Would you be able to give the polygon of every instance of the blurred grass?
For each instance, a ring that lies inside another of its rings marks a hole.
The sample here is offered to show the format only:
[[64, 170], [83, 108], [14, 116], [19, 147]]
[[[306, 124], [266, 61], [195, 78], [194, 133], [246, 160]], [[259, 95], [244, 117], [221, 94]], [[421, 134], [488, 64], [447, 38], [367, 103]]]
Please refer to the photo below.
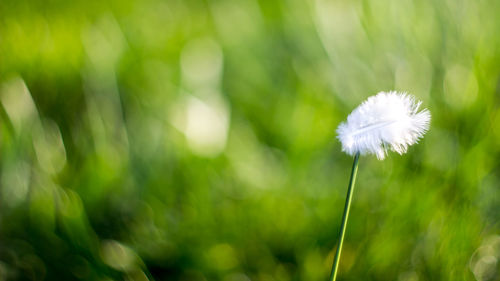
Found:
[[491, 0], [429, 1], [306, 1], [302, 0], [268, 1], [247, 0], [191, 1], [63, 1], [0, 1], [0, 280], [149, 280], [213, 280], [236, 281], [326, 280], [333, 257], [351, 162], [335, 139], [335, 127], [366, 97], [382, 90], [408, 91], [421, 99], [433, 115], [431, 129], [419, 145], [412, 147], [404, 158], [394, 154], [382, 162], [362, 156], [338, 280], [500, 280], [499, 172], [500, 136], [499, 86], [500, 82], [500, 2]]

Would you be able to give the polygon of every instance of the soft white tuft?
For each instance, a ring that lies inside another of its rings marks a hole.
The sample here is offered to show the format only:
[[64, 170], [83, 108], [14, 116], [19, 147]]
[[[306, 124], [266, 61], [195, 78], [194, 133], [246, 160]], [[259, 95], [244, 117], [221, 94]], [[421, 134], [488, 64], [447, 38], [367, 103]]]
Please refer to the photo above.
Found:
[[337, 129], [338, 137], [342, 144], [342, 150], [348, 154], [353, 155], [358, 152], [362, 154], [375, 154], [380, 161], [385, 158], [388, 149], [403, 155], [407, 150], [408, 146], [415, 144], [425, 133], [429, 127], [431, 116], [430, 112], [426, 109], [418, 111], [421, 103], [406, 93], [392, 92], [381, 92], [374, 96], [370, 97], [354, 110], [348, 117], [346, 122], [341, 123]]

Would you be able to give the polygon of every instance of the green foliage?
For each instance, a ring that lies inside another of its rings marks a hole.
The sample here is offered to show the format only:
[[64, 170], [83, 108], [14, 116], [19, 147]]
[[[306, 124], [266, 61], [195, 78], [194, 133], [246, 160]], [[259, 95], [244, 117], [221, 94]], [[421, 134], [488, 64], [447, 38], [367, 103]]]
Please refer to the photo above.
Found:
[[0, 2], [0, 280], [207, 280], [244, 281], [327, 280], [333, 258], [352, 159], [341, 152], [334, 129], [366, 97], [383, 90], [409, 91], [433, 113], [431, 128], [425, 138], [402, 157], [393, 153], [383, 163], [372, 157], [362, 157], [337, 280], [500, 280], [499, 172], [500, 140], [499, 86], [500, 82], [500, 1], [424, 1], [228, 0], [68, 1], [8, 0]]

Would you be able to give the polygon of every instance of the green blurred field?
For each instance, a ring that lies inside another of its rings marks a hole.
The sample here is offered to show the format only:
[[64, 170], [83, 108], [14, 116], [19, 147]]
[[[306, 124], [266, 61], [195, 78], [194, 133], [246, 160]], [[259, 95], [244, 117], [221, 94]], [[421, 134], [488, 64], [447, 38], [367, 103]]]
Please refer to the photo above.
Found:
[[433, 116], [430, 132], [403, 157], [393, 153], [384, 161], [362, 156], [338, 280], [416, 281], [429, 280], [500, 280], [500, 2], [495, 0], [391, 1], [286, 0], [282, 1], [248, 0], [129, 0], [123, 1], [1, 0], [0, 13], [0, 280], [121, 280], [246, 281], [327, 280], [337, 239], [352, 158], [342, 153], [335, 134], [336, 127], [364, 98], [384, 90], [407, 91], [422, 100]]

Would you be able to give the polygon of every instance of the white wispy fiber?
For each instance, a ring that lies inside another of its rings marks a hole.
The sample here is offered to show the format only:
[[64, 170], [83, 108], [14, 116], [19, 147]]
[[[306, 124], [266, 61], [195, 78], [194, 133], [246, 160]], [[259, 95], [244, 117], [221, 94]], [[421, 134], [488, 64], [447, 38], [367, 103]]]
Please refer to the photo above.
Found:
[[426, 109], [418, 111], [422, 101], [418, 101], [410, 94], [391, 91], [392, 92], [381, 92], [374, 96], [370, 97], [359, 106], [348, 116], [347, 121], [340, 124], [337, 130], [338, 138], [342, 144], [342, 150], [352, 156], [358, 152], [361, 154], [375, 154], [379, 160], [384, 159], [389, 149], [400, 154], [405, 153], [410, 145], [417, 143], [423, 136], [429, 127], [431, 116], [430, 112]]

